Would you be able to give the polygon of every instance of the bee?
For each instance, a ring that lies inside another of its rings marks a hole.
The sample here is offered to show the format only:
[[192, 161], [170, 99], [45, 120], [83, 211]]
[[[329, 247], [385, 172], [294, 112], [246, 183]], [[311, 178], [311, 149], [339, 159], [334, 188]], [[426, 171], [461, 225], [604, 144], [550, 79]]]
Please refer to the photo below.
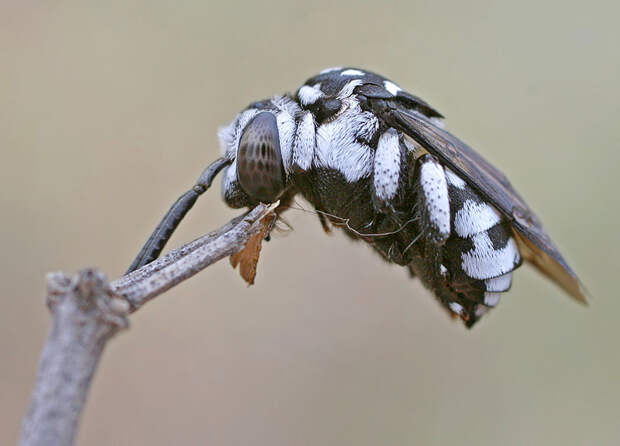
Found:
[[513, 272], [526, 260], [579, 302], [586, 302], [583, 286], [544, 230], [540, 221], [501, 172], [468, 146], [445, 129], [443, 117], [436, 109], [383, 76], [357, 68], [329, 68], [307, 80], [296, 92], [252, 103], [218, 133], [223, 156], [207, 168], [194, 187], [179, 199], [164, 218], [130, 268], [134, 270], [156, 258], [176, 226], [196, 200], [210, 185], [216, 175], [222, 170], [222, 196], [227, 205], [234, 208], [252, 207], [260, 202], [269, 203], [279, 200], [278, 215], [290, 207], [298, 194], [313, 206], [324, 229], [340, 227], [350, 238], [367, 242], [385, 261], [406, 267], [411, 276], [419, 278], [449, 313], [471, 327], [510, 290]]

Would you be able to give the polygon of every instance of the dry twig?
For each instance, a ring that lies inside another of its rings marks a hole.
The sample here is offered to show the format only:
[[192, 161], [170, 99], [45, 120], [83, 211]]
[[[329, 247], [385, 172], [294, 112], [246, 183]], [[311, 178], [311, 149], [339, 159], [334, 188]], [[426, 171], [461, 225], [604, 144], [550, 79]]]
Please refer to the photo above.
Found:
[[243, 216], [235, 218], [221, 228], [175, 250], [155, 261], [109, 284], [102, 272], [92, 269], [86, 269], [71, 277], [63, 273], [50, 273], [47, 278], [47, 304], [51, 311], [53, 319], [52, 327], [42, 351], [36, 382], [31, 397], [29, 408], [22, 425], [20, 445], [25, 446], [43, 445], [50, 446], [64, 446], [72, 444], [91, 380], [107, 341], [121, 330], [128, 327], [128, 314], [140, 308], [143, 304], [217, 261], [242, 250], [250, 238], [264, 230], [265, 220], [276, 207], [276, 203], [270, 205], [260, 205]]

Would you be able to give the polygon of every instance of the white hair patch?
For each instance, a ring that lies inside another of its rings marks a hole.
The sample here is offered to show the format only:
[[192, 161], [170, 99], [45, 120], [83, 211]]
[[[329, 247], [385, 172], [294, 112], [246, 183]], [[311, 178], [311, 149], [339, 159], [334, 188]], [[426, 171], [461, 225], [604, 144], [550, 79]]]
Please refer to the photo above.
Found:
[[384, 87], [394, 96], [396, 96], [398, 92], [403, 90], [399, 87], [399, 86], [392, 82], [388, 80], [384, 80]]
[[329, 67], [331, 68], [327, 68], [319, 72], [321, 73], [318, 74], [326, 74], [330, 72], [337, 71], [342, 69], [342, 67]]
[[501, 216], [493, 207], [486, 203], [477, 203], [472, 200], [468, 200], [463, 203], [462, 208], [458, 210], [454, 218], [454, 230], [461, 238], [466, 238], [491, 228], [501, 221]]
[[314, 117], [311, 112], [306, 112], [299, 121], [295, 135], [293, 146], [293, 153], [292, 158], [293, 168], [298, 168], [305, 172], [310, 169], [315, 152], [316, 140], [316, 133]]
[[342, 71], [340, 74], [343, 76], [363, 76], [366, 74], [365, 73], [359, 70], [353, 69], [349, 69]]
[[446, 168], [445, 171], [446, 177], [448, 184], [449, 184], [459, 189], [464, 189], [466, 186], [466, 182], [455, 173], [448, 168]]
[[512, 272], [493, 278], [487, 279], [485, 280], [486, 290], [489, 292], [504, 292], [510, 289], [512, 281]]
[[340, 171], [348, 182], [353, 182], [369, 176], [372, 172], [374, 154], [372, 149], [362, 142], [377, 131], [378, 121], [373, 113], [361, 111], [357, 101], [350, 103], [349, 108], [339, 114], [338, 118], [322, 124], [316, 131], [316, 145], [315, 156], [313, 164], [319, 167], [331, 168]]
[[228, 155], [230, 149], [233, 145], [235, 134], [235, 128], [236, 122], [234, 121], [230, 125], [224, 126], [219, 127], [217, 135], [220, 147], [220, 151], [222, 155]]
[[285, 111], [292, 116], [295, 116], [301, 109], [298, 103], [290, 97], [286, 95], [274, 95], [270, 101], [274, 106], [280, 110]]
[[221, 187], [222, 197], [224, 197], [227, 191], [231, 189], [234, 182], [237, 181], [236, 171], [237, 171], [236, 159], [230, 166], [225, 167], [222, 173]]
[[287, 175], [289, 175], [292, 164], [292, 150], [293, 142], [296, 130], [296, 124], [294, 119], [287, 111], [281, 110], [276, 116], [277, 123], [280, 141], [280, 147], [284, 169]]
[[475, 315], [476, 317], [480, 317], [484, 315], [489, 309], [488, 307], [478, 304], [480, 305], [476, 305], [475, 310]]
[[501, 295], [501, 293], [484, 292], [484, 304], [489, 307], [495, 307], [499, 302]]
[[461, 254], [462, 264], [462, 269], [469, 277], [482, 280], [499, 276], [507, 273], [513, 270], [518, 264], [520, 260], [520, 254], [516, 243], [513, 237], [509, 237], [505, 247], [500, 249], [495, 249], [487, 231], [475, 235], [471, 238], [474, 244], [474, 248], [470, 251]]
[[363, 84], [362, 80], [356, 79], [347, 83], [340, 91], [337, 96], [341, 100], [346, 100], [350, 102], [354, 100], [356, 104], [359, 102], [351, 97], [355, 88]]
[[456, 302], [450, 302], [449, 305], [450, 310], [457, 314], [461, 315], [464, 311], [464, 309], [462, 305]]
[[302, 105], [307, 106], [313, 104], [320, 98], [323, 96], [323, 92], [320, 89], [320, 85], [319, 88], [305, 85], [298, 90], [297, 94]]

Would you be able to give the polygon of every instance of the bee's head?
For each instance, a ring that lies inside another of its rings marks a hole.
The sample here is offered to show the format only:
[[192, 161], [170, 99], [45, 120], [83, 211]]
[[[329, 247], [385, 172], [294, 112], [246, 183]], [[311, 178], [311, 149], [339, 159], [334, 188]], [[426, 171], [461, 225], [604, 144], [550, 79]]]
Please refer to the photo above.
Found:
[[218, 135], [223, 155], [233, 163], [223, 172], [222, 185], [222, 193], [224, 200], [230, 207], [237, 208], [255, 205], [259, 202], [271, 203], [279, 199], [285, 190], [287, 183], [285, 163], [290, 156], [295, 123], [292, 114], [269, 103], [270, 107], [256, 107], [252, 105], [238, 115], [229, 125], [220, 128]]
[[219, 129], [218, 135], [222, 152], [225, 158], [231, 161], [231, 164], [223, 174], [222, 189], [224, 201], [233, 208], [252, 206], [260, 202], [269, 203], [279, 200], [290, 185], [291, 176], [292, 147], [297, 127], [295, 117], [300, 108], [296, 102], [287, 96], [275, 96], [271, 99], [253, 103], [240, 113], [236, 117], [229, 125]]

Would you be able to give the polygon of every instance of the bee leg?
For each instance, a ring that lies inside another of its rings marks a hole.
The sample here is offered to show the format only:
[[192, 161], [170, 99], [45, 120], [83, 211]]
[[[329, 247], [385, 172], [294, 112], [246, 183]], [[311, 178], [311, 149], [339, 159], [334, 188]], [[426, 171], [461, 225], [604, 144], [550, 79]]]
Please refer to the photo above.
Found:
[[452, 302], [452, 294], [448, 289], [450, 277], [444, 262], [444, 246], [450, 237], [451, 225], [449, 191], [444, 169], [442, 165], [430, 154], [424, 154], [417, 158], [413, 167], [410, 171], [410, 188], [414, 193], [417, 221], [419, 234], [415, 236], [410, 243], [411, 247], [407, 254], [411, 257], [410, 270], [416, 275], [420, 277], [425, 286], [432, 290], [442, 304], [452, 312], [460, 311], [460, 307], [456, 305], [449, 307]]
[[387, 261], [400, 265], [407, 265], [409, 261], [403, 252], [399, 243], [399, 239], [408, 228], [403, 224], [397, 223], [395, 218], [390, 215], [384, 215], [380, 214], [376, 217], [378, 220], [374, 226], [374, 234], [370, 241], [374, 247]]
[[401, 186], [401, 168], [404, 158], [400, 144], [398, 132], [394, 129], [390, 128], [383, 133], [379, 138], [374, 158], [372, 189], [372, 199], [375, 210], [379, 213], [384, 213], [390, 215], [395, 215], [394, 205], [398, 198], [399, 192], [399, 186]]
[[417, 159], [417, 174], [416, 189], [418, 200], [418, 209], [422, 230], [427, 234], [426, 238], [431, 240], [435, 244], [439, 246], [443, 245], [449, 237], [451, 232], [449, 195], [448, 186], [443, 166], [430, 154], [426, 154]]

